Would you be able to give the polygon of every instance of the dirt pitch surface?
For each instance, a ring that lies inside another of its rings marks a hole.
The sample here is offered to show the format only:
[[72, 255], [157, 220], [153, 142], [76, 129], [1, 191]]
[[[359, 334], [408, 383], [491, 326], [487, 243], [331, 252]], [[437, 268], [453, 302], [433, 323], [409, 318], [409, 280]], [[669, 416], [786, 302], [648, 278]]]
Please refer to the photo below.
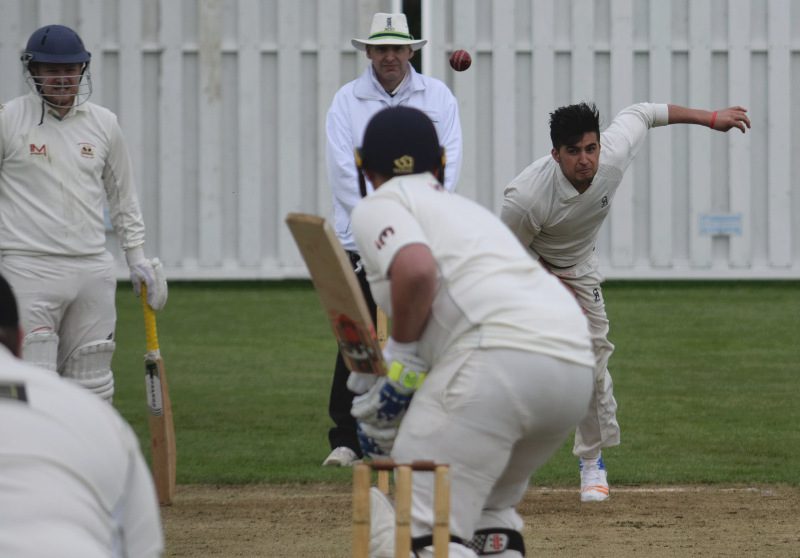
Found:
[[[690, 487], [612, 487], [612, 497], [604, 503], [581, 504], [576, 490], [531, 488], [519, 509], [527, 523], [524, 533], [529, 557], [681, 557], [685, 556], [722, 557], [800, 557], [800, 488], [780, 486], [730, 487]], [[162, 509], [167, 545], [166, 557], [200, 557], [345, 558], [350, 556], [351, 494], [347, 485], [314, 484], [310, 485], [179, 486], [174, 505]]]

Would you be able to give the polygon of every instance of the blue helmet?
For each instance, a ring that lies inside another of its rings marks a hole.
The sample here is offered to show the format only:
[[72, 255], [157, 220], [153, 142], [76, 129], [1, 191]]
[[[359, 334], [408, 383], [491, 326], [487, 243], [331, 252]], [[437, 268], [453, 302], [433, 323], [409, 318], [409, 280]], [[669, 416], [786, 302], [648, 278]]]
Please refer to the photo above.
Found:
[[438, 172], [437, 178], [443, 185], [446, 160], [445, 148], [439, 144], [438, 134], [432, 121], [423, 111], [403, 105], [384, 109], [375, 114], [370, 120], [364, 132], [362, 147], [356, 149], [356, 165], [359, 176], [359, 188], [362, 198], [367, 195], [365, 172], [372, 171], [389, 178], [399, 175], [429, 172]]
[[30, 63], [83, 63], [88, 65], [92, 56], [85, 48], [83, 42], [78, 34], [70, 28], [62, 25], [47, 25], [36, 30], [30, 37], [21, 58], [26, 67]]
[[361, 165], [363, 169], [377, 172], [387, 177], [403, 174], [418, 173], [440, 169], [443, 165], [443, 153], [434, 124], [424, 112], [409, 106], [397, 106], [383, 109], [373, 116], [366, 127], [360, 152]]

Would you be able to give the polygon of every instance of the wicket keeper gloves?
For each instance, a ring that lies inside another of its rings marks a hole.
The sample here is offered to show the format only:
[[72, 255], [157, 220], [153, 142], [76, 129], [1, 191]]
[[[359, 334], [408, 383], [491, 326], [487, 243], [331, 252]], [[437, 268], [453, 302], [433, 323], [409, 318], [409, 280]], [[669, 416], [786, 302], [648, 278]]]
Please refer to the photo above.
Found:
[[147, 302], [153, 310], [159, 311], [165, 306], [168, 295], [168, 288], [162, 265], [157, 257], [149, 260], [145, 258], [143, 248], [139, 246], [126, 251], [126, 258], [130, 271], [130, 277], [137, 297], [141, 292], [141, 286], [144, 282], [147, 289]]
[[378, 378], [374, 385], [364, 394], [354, 398], [351, 410], [352, 416], [362, 423], [380, 429], [395, 427], [399, 424], [412, 399], [414, 393], [422, 384], [427, 374], [428, 366], [417, 353], [417, 343], [400, 343], [389, 338], [383, 352], [387, 365], [388, 371], [386, 376]]

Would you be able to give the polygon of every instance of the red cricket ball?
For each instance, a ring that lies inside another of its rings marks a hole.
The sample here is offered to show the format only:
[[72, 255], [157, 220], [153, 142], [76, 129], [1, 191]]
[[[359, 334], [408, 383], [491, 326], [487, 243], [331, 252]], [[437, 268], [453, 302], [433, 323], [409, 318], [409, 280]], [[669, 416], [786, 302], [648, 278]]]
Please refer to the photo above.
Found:
[[450, 57], [449, 60], [450, 65], [454, 70], [459, 72], [467, 70], [470, 66], [472, 60], [470, 54], [465, 50], [460, 49], [453, 52]]

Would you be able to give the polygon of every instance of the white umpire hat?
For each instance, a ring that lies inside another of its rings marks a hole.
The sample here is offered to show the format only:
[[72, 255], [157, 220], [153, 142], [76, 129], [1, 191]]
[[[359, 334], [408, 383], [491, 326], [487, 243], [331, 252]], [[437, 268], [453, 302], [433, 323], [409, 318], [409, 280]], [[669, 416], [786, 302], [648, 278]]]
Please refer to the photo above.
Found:
[[420, 49], [426, 44], [427, 40], [415, 40], [409, 31], [406, 16], [402, 13], [376, 13], [373, 18], [369, 37], [363, 40], [354, 38], [350, 41], [354, 47], [362, 51], [366, 50], [366, 46], [397, 45], [408, 45], [415, 51]]

